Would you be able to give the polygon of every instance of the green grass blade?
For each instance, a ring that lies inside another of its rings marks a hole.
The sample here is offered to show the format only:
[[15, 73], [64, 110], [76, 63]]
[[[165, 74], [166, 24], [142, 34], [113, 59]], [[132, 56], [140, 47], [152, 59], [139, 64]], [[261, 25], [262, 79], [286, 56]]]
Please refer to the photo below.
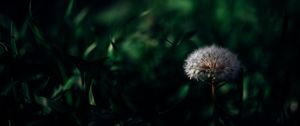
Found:
[[66, 11], [65, 14], [65, 18], [71, 17], [70, 16], [74, 7], [74, 0], [70, 0]]
[[89, 88], [89, 104], [93, 106], [96, 106], [95, 99], [94, 101], [93, 89], [92, 91], [93, 87], [94, 80], [93, 79], [92, 83]]

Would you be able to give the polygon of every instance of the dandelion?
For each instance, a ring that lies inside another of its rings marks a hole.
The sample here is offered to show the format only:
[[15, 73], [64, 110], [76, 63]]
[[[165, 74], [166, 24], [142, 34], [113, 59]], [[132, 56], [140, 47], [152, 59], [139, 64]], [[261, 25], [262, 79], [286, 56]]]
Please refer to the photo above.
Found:
[[[184, 68], [186, 75], [191, 79], [200, 80], [209, 83], [211, 87], [211, 91], [213, 108], [213, 117], [214, 121], [218, 121], [217, 114], [218, 114], [217, 110], [224, 110], [222, 109], [216, 109], [221, 107], [217, 106], [216, 93], [216, 87], [218, 83], [225, 81], [233, 80], [237, 79], [238, 75], [240, 72], [240, 63], [237, 58], [237, 56], [228, 50], [224, 48], [218, 47], [214, 45], [210, 46], [208, 46], [201, 48], [200, 48], [191, 53], [185, 61]], [[222, 113], [227, 113], [224, 111], [222, 111]]]
[[201, 48], [198, 49], [191, 53], [185, 61], [184, 68], [186, 75], [191, 79], [199, 80], [204, 81], [211, 81], [220, 82], [224, 81], [233, 80], [237, 77], [240, 71], [240, 63], [237, 58], [237, 56], [228, 50], [224, 48], [219, 47], [215, 45], [211, 45], [213, 46], [208, 46]]

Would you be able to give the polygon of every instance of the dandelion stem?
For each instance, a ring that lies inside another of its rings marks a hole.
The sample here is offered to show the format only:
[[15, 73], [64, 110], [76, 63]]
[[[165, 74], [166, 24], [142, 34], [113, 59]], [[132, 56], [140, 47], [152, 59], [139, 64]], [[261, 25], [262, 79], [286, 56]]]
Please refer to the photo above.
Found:
[[213, 103], [214, 105], [216, 101], [215, 94], [215, 84], [213, 83], [211, 83], [211, 90]]
[[214, 82], [214, 80], [212, 80], [211, 83], [211, 94], [212, 98], [213, 110], [213, 120], [215, 124], [217, 120], [217, 116], [216, 113], [217, 115], [216, 110], [216, 91], [215, 93], [216, 86]]

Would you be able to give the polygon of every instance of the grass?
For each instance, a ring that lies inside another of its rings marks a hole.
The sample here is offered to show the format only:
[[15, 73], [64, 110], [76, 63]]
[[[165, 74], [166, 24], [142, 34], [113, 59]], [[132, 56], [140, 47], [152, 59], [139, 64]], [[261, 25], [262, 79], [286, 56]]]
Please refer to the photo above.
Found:
[[[87, 2], [75, 0], [63, 1], [22, 1], [18, 5], [11, 2], [1, 2], [0, 9], [0, 124], [5, 126], [32, 125], [105, 125], [126, 126], [204, 125], [290, 125], [295, 126], [300, 123], [295, 119], [299, 114], [298, 106], [299, 102], [297, 70], [298, 66], [296, 45], [298, 41], [299, 11], [296, 6], [297, 0], [281, 1], [249, 1], [245, 0], [228, 2], [224, 0], [213, 1], [177, 0], [163, 2], [159, 0], [147, 1], [110, 1], [105, 2], [91, 1]], [[216, 90], [216, 96], [221, 107], [226, 110], [227, 114], [219, 113], [219, 121], [213, 120], [213, 112], [209, 85], [190, 80], [184, 75], [183, 64], [188, 54], [197, 48], [213, 43], [228, 48], [237, 54], [243, 65], [245, 75], [241, 78], [242, 88], [237, 88], [234, 83], [228, 83]], [[230, 117], [242, 109], [244, 113], [237, 115], [238, 119]], [[241, 104], [238, 94], [243, 94], [243, 100]]]

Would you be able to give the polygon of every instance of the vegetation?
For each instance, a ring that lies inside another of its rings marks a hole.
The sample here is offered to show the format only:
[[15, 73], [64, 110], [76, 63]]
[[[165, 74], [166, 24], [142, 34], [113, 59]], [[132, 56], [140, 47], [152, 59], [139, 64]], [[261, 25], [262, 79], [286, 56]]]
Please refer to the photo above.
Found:
[[[157, 126], [180, 125], [215, 125], [236, 126], [268, 125], [272, 126], [281, 125], [300, 125], [296, 119], [299, 115], [299, 86], [298, 75], [299, 63], [298, 58], [299, 28], [300, 22], [298, 6], [300, 2], [296, 0], [281, 1], [277, 0], [214, 0], [152, 0], [147, 1], [133, 0], [91, 1], [67, 0], [48, 0], [44, 1], [32, 0], [8, 0], [0, 2], [0, 126], [70, 125], [79, 126], [83, 125], [96, 126]], [[242, 65], [243, 71], [237, 82], [224, 82], [217, 88], [215, 93], [216, 103], [212, 101], [210, 85], [204, 82], [189, 79], [185, 74], [183, 66], [188, 55], [196, 49], [213, 44], [226, 48], [236, 54]]]

